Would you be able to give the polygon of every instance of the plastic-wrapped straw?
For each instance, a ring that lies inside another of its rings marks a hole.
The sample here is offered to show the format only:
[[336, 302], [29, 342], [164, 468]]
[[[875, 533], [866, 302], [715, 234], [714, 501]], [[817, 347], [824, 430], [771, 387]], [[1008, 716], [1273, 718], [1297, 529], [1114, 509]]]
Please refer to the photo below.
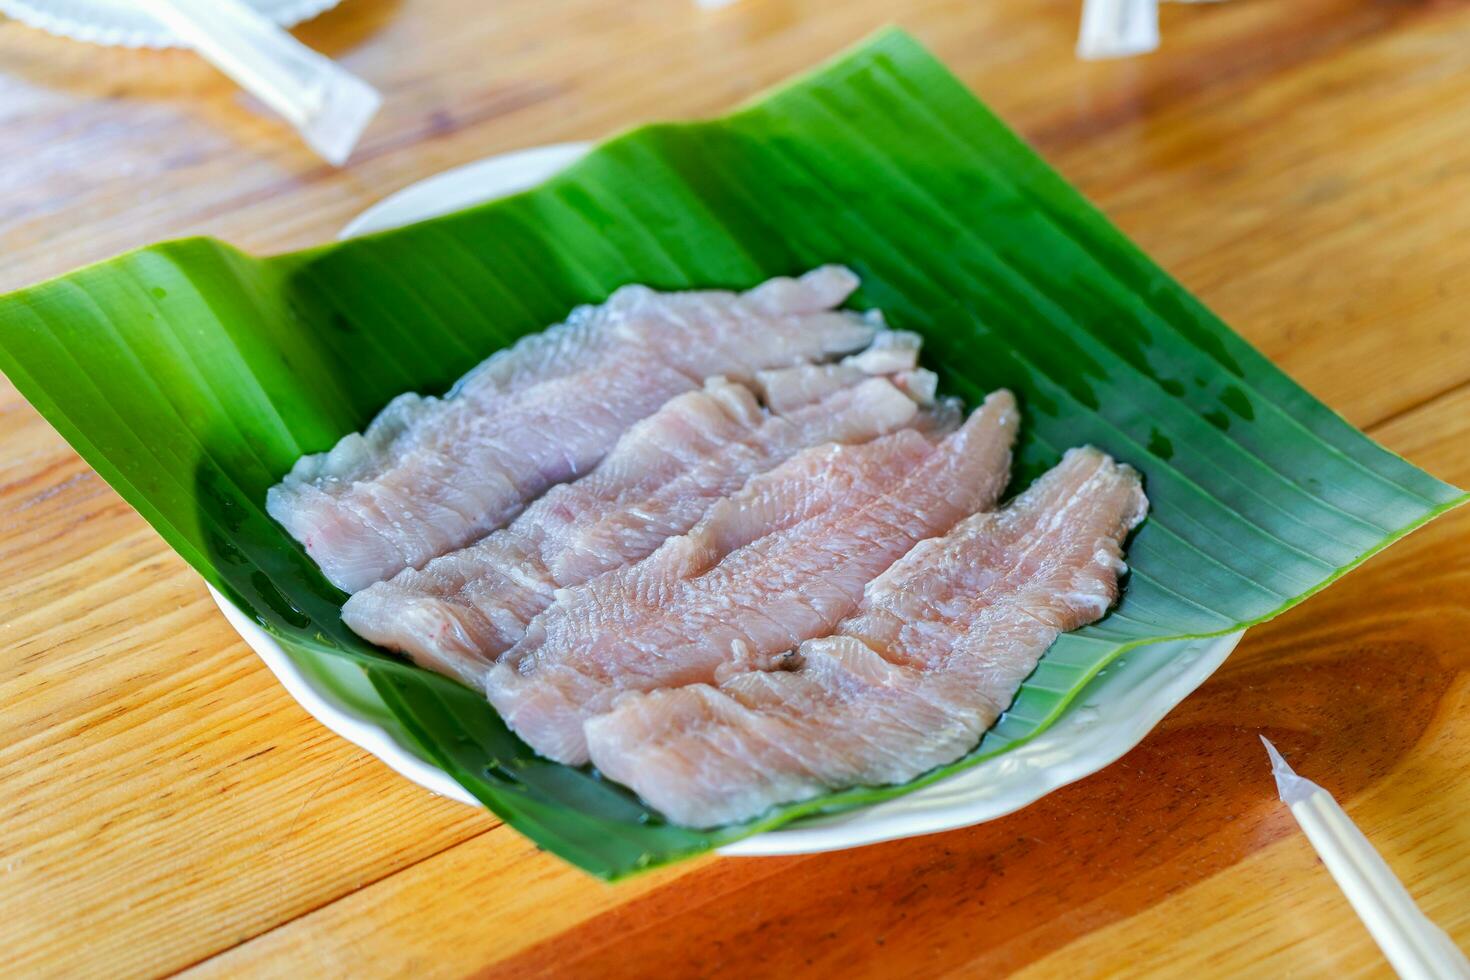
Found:
[[[1090, 60], [1128, 57], [1153, 51], [1159, 44], [1159, 27], [1158, 0], [1083, 0], [1083, 11], [1076, 51], [1079, 57]], [[1179, 3], [1213, 3], [1219, 0], [1173, 0]]]
[[317, 153], [336, 166], [345, 163], [364, 128], [379, 107], [382, 99], [375, 89], [293, 38], [290, 34], [238, 0], [132, 0], [167, 26], [177, 37], [290, 122]]
[[1076, 51], [1078, 56], [1085, 59], [1096, 59], [1126, 57], [1155, 50], [1159, 43], [1158, 0], [1084, 0], [1081, 23]]
[[1470, 978], [1470, 963], [1448, 936], [1421, 912], [1407, 891], [1375, 849], [1328, 792], [1294, 772], [1268, 739], [1261, 737], [1271, 761], [1280, 796], [1396, 972], [1405, 980]]

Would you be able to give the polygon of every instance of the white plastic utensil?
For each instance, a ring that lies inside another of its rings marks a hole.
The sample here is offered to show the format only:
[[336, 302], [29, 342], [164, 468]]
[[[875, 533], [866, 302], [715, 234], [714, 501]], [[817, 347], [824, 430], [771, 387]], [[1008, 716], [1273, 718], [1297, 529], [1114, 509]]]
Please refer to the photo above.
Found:
[[1159, 45], [1158, 0], [1084, 0], [1080, 30], [1076, 50], [1078, 57], [1085, 59], [1100, 59], [1125, 57], [1153, 51]]
[[[1129, 57], [1154, 51], [1159, 45], [1159, 0], [1083, 0], [1082, 18], [1076, 49], [1078, 57], [1089, 60]], [[1220, 0], [1172, 0], [1177, 3], [1194, 4], [1216, 3]]]
[[1406, 980], [1459, 980], [1470, 977], [1470, 963], [1445, 932], [1426, 917], [1390, 868], [1329, 793], [1316, 784], [1297, 775], [1267, 738], [1262, 735], [1282, 801], [1288, 805], [1299, 825], [1398, 975]]
[[134, 4], [167, 26], [177, 37], [290, 122], [313, 150], [337, 167], [345, 163], [361, 133], [382, 102], [377, 90], [302, 43], [239, 0], [133, 0]]

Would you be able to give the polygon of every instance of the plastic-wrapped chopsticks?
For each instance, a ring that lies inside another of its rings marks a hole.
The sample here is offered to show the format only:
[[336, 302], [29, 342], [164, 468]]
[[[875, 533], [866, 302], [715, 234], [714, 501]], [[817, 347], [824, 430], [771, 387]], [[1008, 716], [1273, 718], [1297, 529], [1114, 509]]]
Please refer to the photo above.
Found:
[[[1153, 51], [1159, 44], [1159, 0], [1083, 0], [1083, 11], [1076, 50], [1079, 57], [1090, 60], [1128, 57]], [[1173, 0], [1179, 3], [1211, 3], [1217, 0]]]
[[1154, 50], [1159, 44], [1158, 23], [1158, 0], [1084, 0], [1077, 49], [1078, 56], [1085, 59], [1096, 59], [1126, 57]]
[[1268, 739], [1261, 737], [1270, 758], [1280, 797], [1290, 808], [1299, 825], [1396, 972], [1406, 980], [1470, 978], [1470, 963], [1448, 936], [1419, 910], [1412, 897], [1375, 849], [1328, 792], [1294, 772]]
[[154, 16], [178, 37], [262, 101], [288, 120], [317, 153], [334, 165], [344, 164], [362, 131], [382, 102], [375, 89], [300, 42], [239, 0], [131, 0], [136, 5]]

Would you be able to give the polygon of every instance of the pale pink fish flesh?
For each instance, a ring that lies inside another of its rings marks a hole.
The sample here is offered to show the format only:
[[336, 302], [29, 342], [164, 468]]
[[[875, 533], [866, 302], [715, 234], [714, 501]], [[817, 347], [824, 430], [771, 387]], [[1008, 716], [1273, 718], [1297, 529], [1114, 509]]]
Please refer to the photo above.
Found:
[[892, 382], [920, 405], [927, 406], [934, 404], [937, 396], [938, 378], [935, 373], [926, 369], [918, 369], [896, 372], [891, 378]]
[[736, 491], [752, 475], [768, 469], [803, 448], [829, 442], [861, 442], [911, 424], [919, 413], [916, 404], [882, 378], [871, 378], [783, 416], [763, 412], [748, 388], [716, 377], [699, 390], [675, 397], [629, 429], [605, 459], [585, 478], [553, 487], [506, 527], [465, 548], [432, 559], [421, 569], [407, 569], [350, 597], [342, 611], [347, 625], [372, 642], [409, 654], [415, 662], [479, 687], [489, 663], [523, 636], [527, 623], [551, 603], [556, 589], [578, 585], [603, 572], [646, 557], [667, 538], [688, 531], [716, 501]]
[[[911, 385], [912, 377], [918, 371], [917, 362], [921, 341], [919, 335], [905, 331], [880, 330], [864, 350], [835, 363], [821, 364], [809, 363], [757, 372], [755, 381], [765, 403], [775, 411], [786, 411], [817, 402], [832, 392], [856, 383], [864, 377], [881, 376], [904, 377], [906, 382], [901, 388], [916, 387], [911, 396], [923, 394], [923, 384]], [[921, 404], [932, 404], [934, 391], [930, 390], [927, 398], [914, 397]]]
[[996, 720], [1057, 635], [1100, 619], [1118, 596], [1124, 538], [1145, 516], [1148, 505], [1136, 473], [1092, 448], [1070, 450], [1061, 463], [1001, 511], [974, 515], [940, 538], [925, 541], [868, 586], [861, 608], [832, 635], [804, 642], [781, 670], [744, 672], [707, 684], [624, 695], [609, 712], [585, 723], [591, 759], [605, 775], [627, 785], [673, 821], [696, 827], [750, 820], [777, 803], [799, 801], [847, 786], [899, 784], [964, 755]]
[[887, 375], [916, 369], [923, 340], [919, 334], [908, 331], [884, 329], [878, 332], [865, 350], [846, 356], [840, 363], [855, 367], [869, 375]]
[[993, 393], [962, 427], [936, 444], [908, 429], [860, 446], [806, 450], [765, 474], [753, 477], [739, 493], [716, 504], [688, 534], [669, 539], [647, 559], [559, 593], [552, 606], [530, 623], [526, 636], [486, 673], [485, 692], [504, 720], [540, 754], [575, 765], [588, 760], [582, 721], [607, 709], [621, 692], [708, 681], [735, 668], [766, 665], [772, 657], [830, 629], [857, 607], [866, 584], [922, 539], [943, 533], [966, 514], [992, 506], [1005, 484], [1018, 419], [1013, 396], [1004, 391]]
[[630, 425], [653, 412], [671, 396], [696, 388], [714, 374], [747, 379], [759, 370], [793, 365], [859, 349], [870, 341], [876, 326], [858, 315], [833, 310], [858, 284], [855, 275], [840, 267], [822, 267], [796, 279], [774, 279], [743, 294], [716, 291], [661, 294], [642, 286], [621, 287], [601, 306], [576, 311], [566, 324], [525, 339], [471, 371], [443, 399], [406, 393], [393, 400], [363, 433], [346, 436], [330, 451], [303, 457], [267, 497], [267, 510], [303, 545], [331, 582], [350, 593], [471, 542], [503, 524], [549, 487], [590, 471]]

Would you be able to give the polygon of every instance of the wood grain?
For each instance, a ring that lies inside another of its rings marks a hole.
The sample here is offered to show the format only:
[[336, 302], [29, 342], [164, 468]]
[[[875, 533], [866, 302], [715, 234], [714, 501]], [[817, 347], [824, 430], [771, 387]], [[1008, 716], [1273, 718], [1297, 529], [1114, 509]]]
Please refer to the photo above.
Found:
[[[797, 972], [929, 976], [951, 973], [1383, 973], [1376, 951], [1272, 796], [1254, 732], [1264, 730], [1341, 798], [1440, 922], [1470, 943], [1470, 790], [1461, 776], [1470, 764], [1470, 569], [1463, 512], [1411, 537], [1309, 603], [1250, 635], [1225, 668], [1122, 762], [1009, 818], [969, 830], [820, 857], [697, 861], [610, 889], [560, 865], [481, 813], [423, 794], [304, 715], [229, 630], [196, 578], [5, 384], [0, 399], [0, 933], [11, 970], [33, 974], [304, 973], [786, 975]], [[502, 0], [351, 0], [298, 33], [383, 89], [388, 100], [348, 171], [323, 167], [279, 125], [188, 53], [97, 50], [0, 21], [0, 289], [18, 286], [159, 238], [204, 233], [266, 253], [321, 241], [382, 194], [447, 167], [520, 146], [600, 136], [641, 121], [713, 114], [895, 20], [916, 33], [1150, 252], [1282, 366], [1353, 421], [1445, 479], [1470, 485], [1470, 276], [1470, 6], [1447, 0], [1324, 0], [1166, 8], [1164, 51], [1128, 63], [1082, 64], [1071, 57], [1077, 5], [1069, 0], [748, 1], [710, 13], [681, 0]]]

